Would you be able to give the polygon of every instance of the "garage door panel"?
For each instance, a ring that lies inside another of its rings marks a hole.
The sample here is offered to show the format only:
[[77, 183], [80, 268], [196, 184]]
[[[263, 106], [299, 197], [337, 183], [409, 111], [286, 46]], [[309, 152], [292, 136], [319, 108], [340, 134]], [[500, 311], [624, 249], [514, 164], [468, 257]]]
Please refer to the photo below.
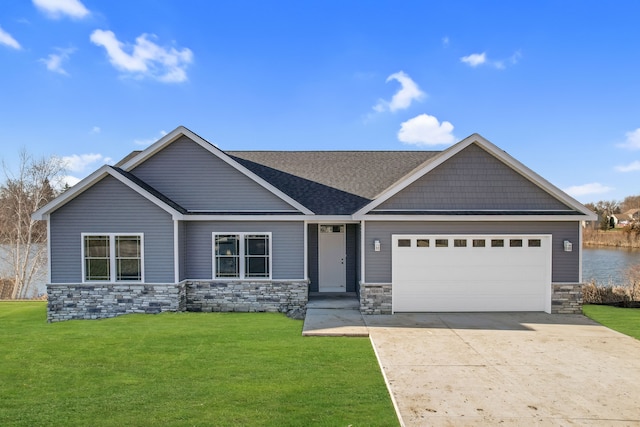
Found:
[[[551, 235], [478, 235], [460, 236], [426, 235], [398, 236], [394, 235], [392, 245], [393, 311], [549, 311], [550, 305], [551, 263]], [[504, 241], [505, 247], [472, 247], [473, 239], [484, 240], [488, 246], [493, 239]], [[453, 247], [453, 239], [464, 239], [467, 243], [467, 247]], [[417, 247], [417, 239], [429, 240], [430, 247]], [[435, 247], [435, 239], [448, 241], [448, 247]], [[398, 239], [411, 242], [409, 247], [398, 247]], [[523, 246], [509, 247], [510, 239], [516, 239]], [[530, 247], [528, 239], [535, 240], [534, 244], [540, 243], [539, 247]]]

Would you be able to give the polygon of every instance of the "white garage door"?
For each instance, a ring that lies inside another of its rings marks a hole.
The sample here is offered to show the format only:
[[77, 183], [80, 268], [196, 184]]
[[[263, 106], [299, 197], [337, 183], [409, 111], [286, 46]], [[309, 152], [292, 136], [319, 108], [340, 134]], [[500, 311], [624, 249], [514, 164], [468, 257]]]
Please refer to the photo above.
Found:
[[392, 287], [394, 312], [449, 312], [472, 311], [551, 311], [551, 235], [392, 235]]

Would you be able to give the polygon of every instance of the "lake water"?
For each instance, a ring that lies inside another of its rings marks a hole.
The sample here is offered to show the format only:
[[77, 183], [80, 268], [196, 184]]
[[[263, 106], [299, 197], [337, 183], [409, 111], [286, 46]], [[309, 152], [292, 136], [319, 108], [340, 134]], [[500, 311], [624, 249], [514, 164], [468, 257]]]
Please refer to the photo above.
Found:
[[640, 249], [617, 248], [601, 247], [595, 248], [591, 247], [583, 248], [583, 282], [594, 280], [599, 284], [604, 285], [614, 284], [617, 285], [625, 283], [625, 271], [631, 266], [635, 264], [640, 264]]

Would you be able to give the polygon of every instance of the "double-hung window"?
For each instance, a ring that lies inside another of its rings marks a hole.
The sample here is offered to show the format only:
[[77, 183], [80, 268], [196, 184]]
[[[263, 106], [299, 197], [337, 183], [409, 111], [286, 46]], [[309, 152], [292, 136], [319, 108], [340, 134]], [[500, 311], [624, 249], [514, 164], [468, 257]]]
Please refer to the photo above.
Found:
[[271, 279], [271, 233], [213, 233], [213, 278], [218, 279], [232, 278], [241, 279]]
[[83, 264], [82, 273], [84, 282], [143, 282], [143, 234], [118, 234], [114, 233], [100, 234], [93, 234], [83, 233], [82, 238], [82, 250]]

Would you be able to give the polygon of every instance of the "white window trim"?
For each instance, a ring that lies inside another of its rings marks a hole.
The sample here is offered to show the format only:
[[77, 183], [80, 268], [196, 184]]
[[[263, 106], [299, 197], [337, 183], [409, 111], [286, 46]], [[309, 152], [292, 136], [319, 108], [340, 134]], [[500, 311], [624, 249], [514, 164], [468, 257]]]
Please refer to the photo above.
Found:
[[[116, 283], [120, 284], [131, 283], [145, 283], [144, 248], [144, 233], [81, 233], [81, 257], [82, 283], [94, 284], [105, 283]], [[105, 236], [109, 237], [110, 247], [109, 246], [110, 252], [109, 256], [110, 264], [110, 280], [86, 280], [85, 247], [85, 237], [90, 236]], [[115, 243], [115, 237], [140, 237], [141, 279], [139, 280], [116, 280], [116, 274], [117, 268], [116, 264]]]
[[[212, 246], [212, 280], [236, 280], [259, 281], [263, 281], [272, 280], [273, 269], [272, 266], [273, 255], [272, 246], [272, 232], [213, 232], [211, 242]], [[268, 248], [269, 254], [268, 259], [269, 277], [245, 277], [245, 235], [261, 235], [268, 236], [269, 244]], [[222, 235], [236, 235], [239, 239], [239, 277], [217, 277], [216, 264], [216, 260], [215, 241], [216, 237]]]

